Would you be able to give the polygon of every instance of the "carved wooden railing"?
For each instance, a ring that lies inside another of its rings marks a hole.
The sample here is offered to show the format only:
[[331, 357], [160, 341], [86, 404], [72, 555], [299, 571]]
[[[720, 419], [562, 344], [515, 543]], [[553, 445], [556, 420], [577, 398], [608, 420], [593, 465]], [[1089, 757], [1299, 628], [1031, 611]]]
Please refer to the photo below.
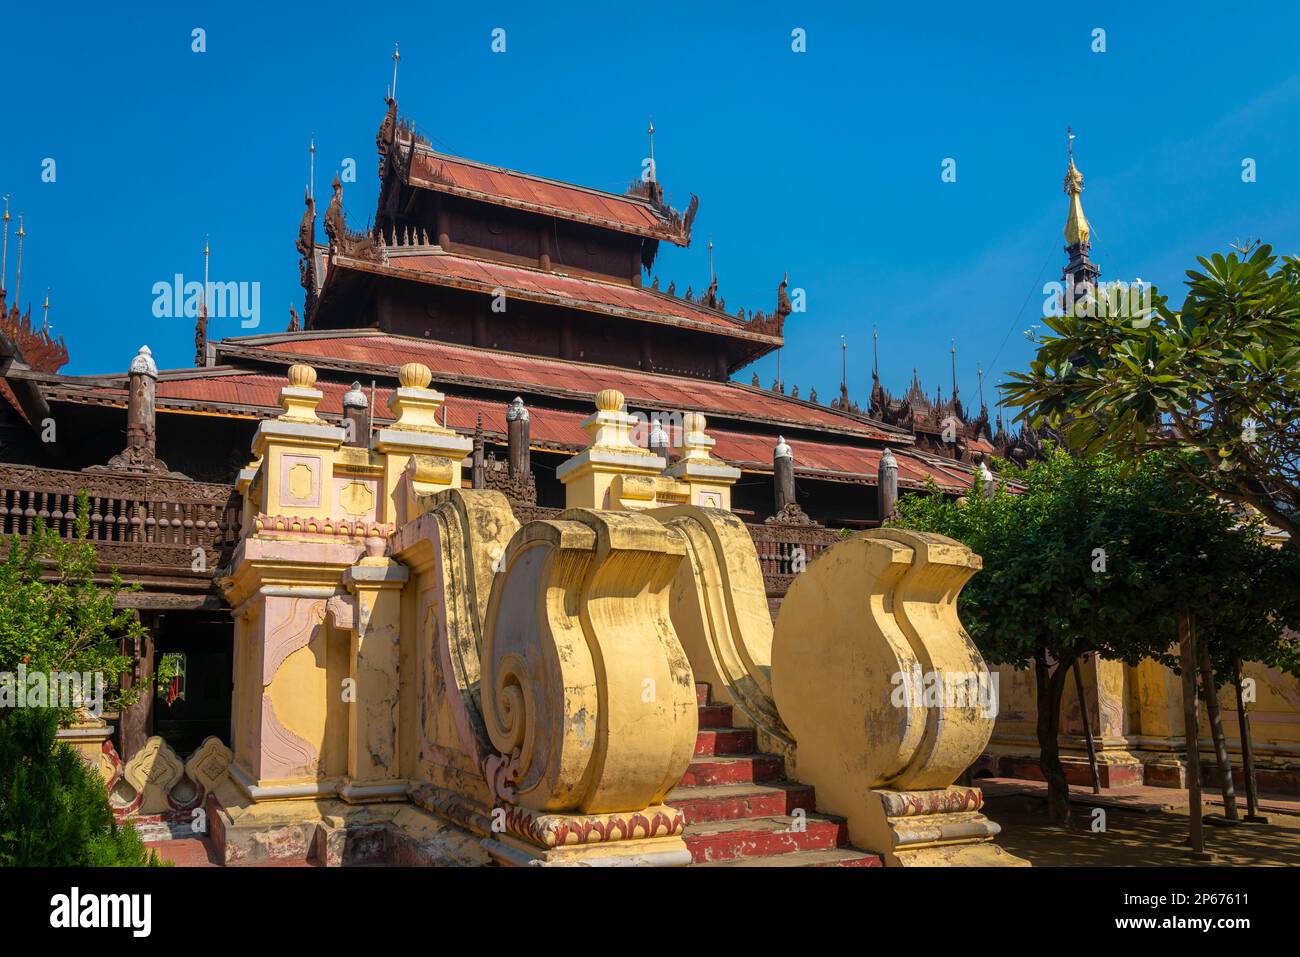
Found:
[[754, 542], [763, 574], [765, 590], [769, 598], [783, 597], [796, 576], [817, 557], [839, 540], [839, 534], [836, 530], [814, 525], [748, 524], [747, 527]]
[[103, 566], [210, 578], [213, 569], [227, 560], [240, 535], [240, 505], [234, 486], [120, 473], [77, 472], [0, 464], [0, 536], [32, 534], [38, 520], [64, 538], [74, 538], [78, 494], [86, 492], [89, 524], [87, 535]]
[[[783, 597], [797, 574], [817, 557], [840, 539], [839, 531], [816, 525], [780, 524], [747, 524], [747, 528], [754, 543], [763, 573], [765, 590], [769, 598], [776, 599]], [[522, 525], [533, 520], [557, 518], [562, 509], [541, 506], [511, 501], [513, 513]]]

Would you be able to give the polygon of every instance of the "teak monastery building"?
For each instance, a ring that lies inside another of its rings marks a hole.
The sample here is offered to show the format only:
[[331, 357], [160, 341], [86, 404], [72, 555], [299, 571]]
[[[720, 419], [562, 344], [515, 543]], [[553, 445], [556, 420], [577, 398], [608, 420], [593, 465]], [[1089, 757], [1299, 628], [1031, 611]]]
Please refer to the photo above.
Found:
[[[1041, 437], [967, 410], [956, 394], [927, 396], [918, 379], [897, 399], [874, 377], [865, 409], [842, 388], [829, 404], [746, 374], [799, 319], [784, 277], [767, 308], [729, 310], [712, 275], [701, 291], [661, 282], [654, 269], [661, 243], [689, 246], [699, 201], [673, 210], [652, 167], [621, 196], [438, 153], [389, 103], [376, 138], [381, 186], [373, 226], [362, 232], [347, 224], [338, 178], [321, 221], [309, 190], [296, 241], [305, 302], [284, 333], [210, 340], [206, 300], [196, 328], [194, 368], [158, 370], [146, 346], [119, 373], [61, 375], [68, 352], [0, 284], [0, 532], [26, 534], [38, 519], [70, 535], [77, 493], [86, 491], [99, 557], [142, 588], [126, 596], [150, 631], [133, 653], [141, 680], [167, 655], [180, 677], [126, 712], [64, 732], [97, 758], [119, 812], [175, 830], [202, 804], [227, 862], [302, 854], [333, 863], [379, 859], [415, 863], [689, 863], [789, 854], [788, 863], [1015, 863], [995, 845], [970, 775], [1027, 771], [1034, 763], [1032, 678], [1003, 669], [999, 719], [960, 709], [942, 723], [924, 707], [900, 721], [871, 702], [889, 701], [887, 676], [920, 661], [989, 674], [955, 617], [955, 594], [980, 561], [958, 545], [881, 527], [899, 493], [975, 494], [999, 459], [1038, 455]], [[1089, 713], [1107, 785], [1181, 781], [1178, 682], [1161, 668], [1096, 661], [1088, 666]], [[1256, 750], [1266, 788], [1300, 786], [1296, 685], [1261, 671]], [[1079, 172], [1070, 158], [1066, 277], [1095, 282]], [[1066, 746], [1081, 780], [1085, 772], [1079, 702], [1067, 699]], [[936, 608], [908, 621], [907, 601]], [[57, 442], [41, 441], [47, 421], [57, 422]], [[853, 594], [839, 610], [824, 597]]]

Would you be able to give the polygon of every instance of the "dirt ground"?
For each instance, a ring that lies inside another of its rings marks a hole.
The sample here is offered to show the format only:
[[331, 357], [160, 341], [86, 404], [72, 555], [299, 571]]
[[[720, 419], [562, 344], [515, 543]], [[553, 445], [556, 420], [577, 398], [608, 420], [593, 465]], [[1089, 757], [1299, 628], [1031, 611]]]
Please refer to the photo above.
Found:
[[[1186, 807], [1142, 810], [1105, 806], [1105, 831], [1093, 832], [1093, 807], [1073, 804], [1074, 818], [1069, 830], [1054, 826], [1047, 821], [1044, 802], [1034, 797], [1010, 796], [991, 799], [983, 812], [1003, 827], [996, 843], [1011, 853], [1040, 866], [1198, 866], [1187, 855], [1189, 819]], [[1268, 824], [1240, 824], [1232, 828], [1205, 824], [1205, 849], [1215, 855], [1214, 866], [1300, 866], [1300, 815], [1268, 810]]]

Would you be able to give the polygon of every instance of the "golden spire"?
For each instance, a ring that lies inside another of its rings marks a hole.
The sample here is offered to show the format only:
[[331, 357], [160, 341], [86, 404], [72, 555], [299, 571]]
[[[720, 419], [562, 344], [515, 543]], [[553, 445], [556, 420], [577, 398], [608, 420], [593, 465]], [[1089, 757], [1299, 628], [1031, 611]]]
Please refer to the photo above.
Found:
[[50, 290], [48, 286], [43, 306], [43, 323], [42, 328], [44, 332], [48, 333], [49, 325], [48, 320], [49, 304], [49, 294]]
[[1090, 239], [1090, 228], [1082, 208], [1080, 196], [1083, 189], [1083, 176], [1075, 165], [1073, 157], [1073, 141], [1075, 137], [1071, 129], [1067, 127], [1069, 142], [1069, 163], [1064, 183], [1064, 192], [1071, 197], [1065, 233], [1067, 246], [1087, 244]]

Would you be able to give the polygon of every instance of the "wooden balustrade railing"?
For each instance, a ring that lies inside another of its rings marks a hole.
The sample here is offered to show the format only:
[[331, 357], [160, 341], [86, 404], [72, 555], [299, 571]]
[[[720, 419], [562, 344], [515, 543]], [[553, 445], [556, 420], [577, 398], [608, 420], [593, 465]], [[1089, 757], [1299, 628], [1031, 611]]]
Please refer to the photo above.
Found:
[[748, 528], [756, 549], [764, 577], [765, 589], [769, 599], [784, 597], [793, 579], [816, 558], [839, 540], [839, 531], [821, 526], [770, 524], [748, 524]]
[[0, 464], [0, 536], [30, 536], [38, 520], [64, 538], [74, 538], [78, 494], [86, 493], [89, 542], [95, 545], [101, 564], [140, 571], [209, 577], [214, 569], [226, 560], [240, 536], [240, 505], [234, 486], [120, 473], [77, 472]]
[[[824, 551], [840, 539], [838, 530], [814, 525], [773, 524], [746, 524], [756, 549], [764, 577], [765, 589], [770, 600], [782, 598], [795, 576]], [[555, 518], [563, 510], [511, 501], [514, 514], [521, 523], [539, 519]]]

